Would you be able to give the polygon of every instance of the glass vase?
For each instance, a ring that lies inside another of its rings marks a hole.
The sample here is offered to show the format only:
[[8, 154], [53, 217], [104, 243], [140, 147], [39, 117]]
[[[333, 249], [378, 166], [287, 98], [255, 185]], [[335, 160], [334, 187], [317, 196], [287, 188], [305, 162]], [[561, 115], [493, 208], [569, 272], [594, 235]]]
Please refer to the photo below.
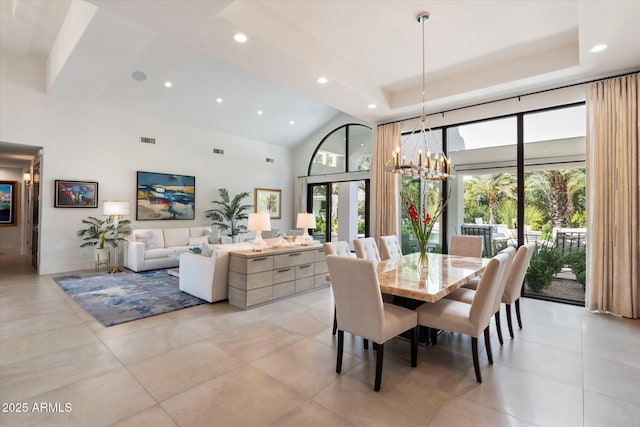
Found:
[[426, 241], [424, 242], [418, 242], [418, 251], [417, 268], [420, 270], [424, 270], [428, 269], [429, 259], [427, 253], [427, 243]]

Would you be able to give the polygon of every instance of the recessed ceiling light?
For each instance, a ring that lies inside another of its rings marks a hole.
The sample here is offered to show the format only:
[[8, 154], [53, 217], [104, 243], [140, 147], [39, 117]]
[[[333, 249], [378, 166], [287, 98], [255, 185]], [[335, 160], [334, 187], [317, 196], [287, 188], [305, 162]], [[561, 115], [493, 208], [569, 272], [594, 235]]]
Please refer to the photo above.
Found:
[[132, 74], [132, 78], [137, 81], [143, 81], [147, 79], [147, 75], [144, 72], [140, 71], [134, 71]]
[[605, 44], [598, 44], [594, 46], [588, 51], [591, 53], [595, 53], [600, 52], [606, 49], [607, 49], [608, 46]]
[[257, 113], [257, 115], [263, 115], [263, 111], [262, 110], [258, 110]]
[[216, 99], [217, 104], [218, 103], [222, 103], [223, 101], [223, 99], [219, 97]]
[[239, 43], [243, 43], [247, 42], [248, 38], [244, 33], [239, 32], [239, 33], [234, 34], [233, 38], [234, 38], [235, 41]]
[[360, 146], [364, 146], [363, 142], [362, 144], [361, 142]]
[[322, 76], [317, 79], [317, 83], [321, 84], [325, 84], [328, 83], [328, 79], [325, 77]]
[[288, 123], [291, 125], [294, 125], [295, 123], [296, 122], [292, 120]]
[[169, 81], [165, 81], [164, 84], [165, 87], [168, 88], [172, 87], [172, 82]]
[[369, 110], [370, 109], [374, 109], [377, 108], [376, 104], [371, 103], [371, 104], [368, 105]]

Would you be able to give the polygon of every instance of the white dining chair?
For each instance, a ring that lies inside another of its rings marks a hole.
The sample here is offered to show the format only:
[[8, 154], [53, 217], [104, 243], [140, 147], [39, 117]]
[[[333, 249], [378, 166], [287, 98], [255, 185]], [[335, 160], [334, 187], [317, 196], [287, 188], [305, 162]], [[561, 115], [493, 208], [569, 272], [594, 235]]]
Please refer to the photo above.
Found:
[[354, 240], [353, 242], [357, 258], [364, 259], [368, 259], [373, 260], [378, 262], [382, 260], [381, 259], [377, 244], [374, 238], [368, 237]]
[[483, 237], [479, 236], [469, 236], [453, 235], [451, 239], [449, 250], [449, 255], [472, 257], [480, 258], [482, 254]]
[[[500, 345], [503, 345], [503, 339], [501, 327], [500, 312], [501, 300], [506, 286], [508, 274], [511, 268], [516, 251], [514, 247], [507, 247], [499, 253], [509, 255], [505, 265], [505, 274], [503, 274], [496, 296], [493, 303], [493, 309], [492, 313], [495, 317], [496, 329]], [[444, 297], [470, 304], [471, 304], [475, 297], [477, 288], [475, 289], [470, 289], [462, 287]]]
[[[355, 257], [355, 254], [351, 253], [348, 242], [344, 241], [339, 241], [335, 242], [328, 242], [324, 243], [325, 255], [334, 255], [348, 257]], [[334, 317], [333, 324], [332, 335], [335, 336], [337, 331], [337, 319], [335, 305], [334, 306]], [[369, 346], [365, 345], [365, 350]]]
[[536, 247], [535, 242], [521, 246], [518, 250], [513, 262], [506, 281], [506, 285], [501, 300], [506, 306], [507, 321], [510, 337], [514, 338], [511, 314], [511, 305], [515, 303], [515, 309], [519, 328], [522, 329], [522, 323], [520, 313], [520, 298], [525, 276], [531, 259]]
[[418, 316], [418, 324], [436, 330], [446, 330], [471, 336], [473, 362], [477, 381], [481, 383], [482, 379], [479, 364], [477, 339], [484, 332], [485, 345], [489, 363], [493, 364], [490, 342], [490, 332], [489, 327], [493, 306], [509, 255], [505, 254], [500, 254], [490, 260], [485, 269], [472, 304], [468, 304], [458, 301], [444, 298], [435, 303], [425, 303], [416, 309]]
[[374, 386], [375, 391], [380, 391], [384, 351], [384, 345], [388, 340], [408, 331], [411, 339], [411, 366], [415, 367], [417, 363], [417, 315], [415, 311], [383, 302], [377, 275], [375, 261], [328, 255], [327, 262], [332, 281], [338, 320], [338, 340], [336, 372], [341, 373], [344, 339], [344, 332], [348, 332], [366, 339], [373, 341], [373, 346], [376, 351], [376, 370]]
[[381, 259], [384, 260], [393, 259], [402, 257], [402, 250], [396, 235], [389, 235], [387, 236], [381, 236], [379, 239], [380, 243], [379, 250]]

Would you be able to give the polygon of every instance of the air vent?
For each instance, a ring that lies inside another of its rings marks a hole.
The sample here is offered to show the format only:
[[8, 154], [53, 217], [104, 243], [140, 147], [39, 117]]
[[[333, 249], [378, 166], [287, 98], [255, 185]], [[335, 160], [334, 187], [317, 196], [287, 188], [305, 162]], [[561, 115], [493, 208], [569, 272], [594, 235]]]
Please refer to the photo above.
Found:
[[222, 149], [213, 149], [213, 153], [216, 154], [222, 155], [224, 154], [224, 150]]
[[274, 163], [275, 161], [275, 159], [271, 158], [266, 158], [266, 162], [270, 163]]
[[155, 138], [145, 137], [141, 137], [140, 141], [143, 143], [150, 144], [155, 144], [156, 142]]

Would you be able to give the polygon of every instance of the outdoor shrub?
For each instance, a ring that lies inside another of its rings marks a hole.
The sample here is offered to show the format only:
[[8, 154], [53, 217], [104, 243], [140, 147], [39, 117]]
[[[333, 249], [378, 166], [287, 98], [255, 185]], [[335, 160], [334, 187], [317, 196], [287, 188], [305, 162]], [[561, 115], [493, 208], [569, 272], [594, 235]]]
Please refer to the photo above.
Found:
[[570, 267], [572, 271], [576, 278], [576, 281], [585, 286], [586, 280], [586, 250], [582, 248], [577, 249], [573, 249], [570, 253], [565, 256], [565, 261]]
[[538, 293], [544, 291], [551, 283], [555, 274], [560, 272], [564, 265], [564, 258], [560, 249], [542, 244], [536, 247], [525, 276], [528, 286], [531, 290]]

